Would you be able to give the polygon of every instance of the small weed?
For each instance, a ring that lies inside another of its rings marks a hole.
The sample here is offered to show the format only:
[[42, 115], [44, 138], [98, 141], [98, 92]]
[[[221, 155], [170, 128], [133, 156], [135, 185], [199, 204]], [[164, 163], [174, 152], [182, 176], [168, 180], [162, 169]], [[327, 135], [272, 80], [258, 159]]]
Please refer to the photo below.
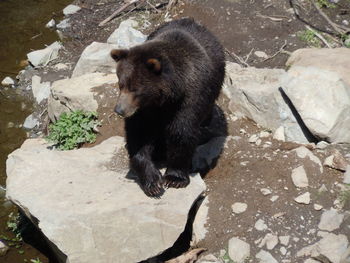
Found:
[[297, 35], [301, 40], [305, 42], [310, 46], [316, 47], [319, 48], [321, 47], [321, 42], [317, 37], [313, 31], [309, 30], [305, 30], [297, 33]]
[[350, 48], [350, 35], [344, 34], [341, 36], [341, 39], [345, 47]]
[[228, 254], [228, 252], [226, 252], [224, 256], [222, 258], [223, 261], [227, 263], [234, 263], [234, 261], [232, 261]]
[[96, 139], [95, 128], [100, 124], [97, 120], [97, 113], [93, 112], [84, 112], [80, 110], [68, 113], [63, 113], [58, 121], [54, 123], [49, 126], [49, 135], [47, 136], [47, 140], [54, 143], [57, 148], [61, 150], [71, 150], [80, 146], [84, 143], [93, 143]]
[[336, 8], [336, 4], [329, 2], [329, 0], [317, 0], [316, 3], [320, 8]]
[[229, 251], [225, 250], [225, 254], [220, 258], [223, 262], [228, 263], [235, 263], [229, 256], [228, 252]]
[[18, 229], [19, 219], [19, 214], [14, 214], [13, 212], [9, 214], [9, 218], [7, 222], [7, 226], [8, 230], [9, 230], [15, 234], [15, 238], [10, 239], [7, 241], [17, 242], [21, 242], [22, 240], [20, 233], [20, 230]]
[[338, 199], [344, 207], [346, 203], [350, 201], [350, 184], [346, 184], [346, 188], [340, 192]]
[[31, 259], [30, 262], [35, 263], [42, 263], [42, 261], [38, 258], [34, 259]]

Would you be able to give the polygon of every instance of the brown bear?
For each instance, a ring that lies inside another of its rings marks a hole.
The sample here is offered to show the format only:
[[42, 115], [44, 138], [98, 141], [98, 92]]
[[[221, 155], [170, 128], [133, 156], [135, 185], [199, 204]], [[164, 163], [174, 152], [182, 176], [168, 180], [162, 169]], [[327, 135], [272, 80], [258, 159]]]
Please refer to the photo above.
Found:
[[[149, 196], [156, 197], [161, 195], [167, 187], [181, 188], [188, 185], [194, 151], [198, 144], [209, 139], [209, 135], [206, 128], [211, 120], [215, 102], [219, 95], [225, 74], [225, 61], [223, 48], [215, 36], [203, 26], [188, 17], [164, 24], [150, 34], [145, 43], [128, 49], [116, 49], [111, 51], [112, 58], [118, 62], [117, 71], [120, 92], [115, 111], [125, 118], [126, 142], [129, 155], [131, 168], [138, 175], [142, 189]], [[167, 167], [163, 177], [157, 167], [160, 162]]]

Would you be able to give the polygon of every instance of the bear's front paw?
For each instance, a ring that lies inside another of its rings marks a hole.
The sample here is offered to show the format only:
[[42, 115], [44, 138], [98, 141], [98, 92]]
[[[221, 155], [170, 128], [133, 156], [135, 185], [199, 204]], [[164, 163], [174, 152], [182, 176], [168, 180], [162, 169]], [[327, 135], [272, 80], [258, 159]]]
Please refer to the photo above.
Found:
[[190, 182], [189, 176], [188, 173], [178, 170], [167, 169], [167, 170], [163, 178], [164, 186], [168, 188], [183, 188], [187, 186]]
[[161, 174], [157, 169], [153, 168], [154, 169], [148, 169], [148, 170], [145, 175], [145, 179], [142, 183], [142, 187], [145, 194], [150, 197], [159, 197], [164, 193], [164, 189], [162, 184], [161, 175]]

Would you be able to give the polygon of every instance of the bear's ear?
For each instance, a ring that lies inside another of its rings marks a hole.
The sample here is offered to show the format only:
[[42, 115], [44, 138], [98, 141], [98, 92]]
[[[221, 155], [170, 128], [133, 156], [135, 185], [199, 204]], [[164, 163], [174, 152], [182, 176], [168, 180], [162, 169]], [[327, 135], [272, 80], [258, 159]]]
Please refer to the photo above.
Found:
[[127, 57], [129, 51], [126, 49], [113, 49], [110, 53], [111, 57], [117, 62], [122, 59], [126, 57]]
[[159, 74], [161, 72], [162, 66], [160, 60], [155, 58], [151, 58], [147, 60], [146, 63], [148, 69], [157, 74]]

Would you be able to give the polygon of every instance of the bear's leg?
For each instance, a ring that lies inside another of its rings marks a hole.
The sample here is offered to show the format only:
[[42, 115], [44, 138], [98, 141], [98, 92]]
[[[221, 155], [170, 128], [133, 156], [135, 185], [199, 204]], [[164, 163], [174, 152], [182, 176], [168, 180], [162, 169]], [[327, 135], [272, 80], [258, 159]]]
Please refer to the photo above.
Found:
[[156, 197], [161, 195], [164, 191], [162, 184], [162, 177], [160, 172], [155, 166], [152, 160], [152, 153], [154, 149], [154, 146], [149, 144], [142, 147], [135, 155], [131, 157], [130, 164], [131, 164], [131, 168], [135, 171], [139, 178], [141, 186], [146, 195], [152, 197]]
[[[175, 188], [181, 188], [185, 187], [190, 183], [189, 174], [191, 170], [192, 160], [193, 155], [195, 146], [194, 140], [189, 138], [189, 140], [184, 140], [189, 143], [185, 143], [184, 141], [167, 144], [167, 169], [163, 177], [164, 186], [170, 188], [170, 187]], [[180, 139], [184, 139], [183, 137]]]

